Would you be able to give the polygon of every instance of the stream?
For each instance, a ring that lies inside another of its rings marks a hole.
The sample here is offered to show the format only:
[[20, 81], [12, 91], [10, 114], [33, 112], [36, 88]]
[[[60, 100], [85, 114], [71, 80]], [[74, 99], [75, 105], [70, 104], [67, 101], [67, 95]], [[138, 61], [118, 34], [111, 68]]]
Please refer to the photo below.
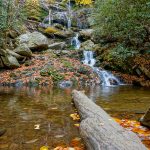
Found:
[[[50, 87], [17, 87], [19, 88], [11, 87], [0, 87], [0, 150], [40, 150], [41, 147], [46, 146], [51, 150], [59, 146], [65, 147], [75, 147], [72, 141], [77, 138], [79, 142], [77, 146], [83, 148], [78, 150], [84, 150], [84, 143], [79, 132], [79, 122], [72, 119], [70, 115], [77, 112], [72, 101], [71, 94], [72, 90], [75, 89], [85, 91], [85, 94], [114, 118], [135, 120], [139, 120], [149, 107], [150, 105], [150, 88], [135, 87], [131, 85], [127, 85], [117, 77], [115, 76], [109, 71], [97, 66], [97, 61], [94, 57], [93, 49], [83, 48], [83, 56], [82, 63], [87, 66], [96, 74], [99, 79], [96, 83], [83, 87], [70, 87], [74, 84], [67, 83], [71, 85], [68, 89], [65, 87], [66, 81], [62, 82], [61, 86], [52, 88]], [[91, 24], [85, 24], [88, 14], [84, 18], [85, 12], [83, 11], [73, 10], [73, 3], [69, 0], [66, 5], [66, 9], [59, 10], [51, 10], [50, 6], [47, 8], [48, 14], [40, 24], [39, 22], [39, 27], [43, 27], [45, 33], [45, 27], [55, 30], [49, 33], [49, 41], [60, 41], [60, 43], [50, 43], [52, 49], [52, 44], [60, 44], [64, 39], [64, 47], [58, 48], [53, 47], [55, 52], [67, 49], [64, 48], [72, 49], [78, 51], [83, 45], [82, 44], [88, 39], [95, 45], [92, 41], [92, 37], [88, 37], [88, 33], [81, 36], [81, 29], [88, 29]], [[64, 64], [59, 68], [61, 69], [66, 65], [68, 70], [70, 69], [74, 69], [72, 65], [64, 59]], [[34, 67], [32, 71], [27, 74], [28, 70], [25, 72], [28, 76], [32, 76], [38, 68]], [[50, 57], [37, 57], [38, 60], [46, 60]], [[57, 60], [64, 53], [60, 54], [60, 56], [54, 55]], [[1, 128], [7, 131], [3, 134], [1, 134]], [[47, 69], [53, 65], [50, 61], [48, 65]], [[18, 75], [12, 73], [10, 74], [17, 77]], [[51, 40], [51, 36], [55, 36], [53, 40]], [[77, 12], [81, 15], [76, 16]], [[72, 32], [74, 33], [74, 37], [72, 37]], [[65, 55], [69, 52], [66, 50]], [[74, 148], [68, 150], [75, 150]], [[64, 85], [65, 88], [61, 89]], [[75, 25], [72, 23], [76, 22]], [[32, 65], [32, 63], [28, 66]], [[53, 70], [49, 70], [54, 72]]]
[[[55, 148], [59, 145], [65, 145], [71, 147], [71, 140], [75, 138], [81, 138], [77, 127], [73, 126], [76, 122], [70, 118], [70, 114], [74, 113], [75, 109], [71, 103], [71, 93], [72, 89], [62, 89], [56, 88], [52, 89], [44, 87], [40, 88], [16, 88], [0, 87], [0, 99], [1, 103], [0, 108], [0, 128], [4, 128], [8, 131], [4, 135], [0, 137], [0, 149], [5, 150], [12, 146], [18, 146], [18, 149], [31, 150], [29, 149], [39, 150], [41, 146], [47, 145], [51, 148]], [[119, 118], [123, 118], [127, 117], [131, 119], [138, 119], [146, 110], [150, 104], [150, 94], [148, 89], [141, 88], [137, 88], [130, 86], [107, 87], [101, 86], [95, 86], [91, 87], [88, 87], [84, 89], [89, 97], [106, 110], [111, 115]]]

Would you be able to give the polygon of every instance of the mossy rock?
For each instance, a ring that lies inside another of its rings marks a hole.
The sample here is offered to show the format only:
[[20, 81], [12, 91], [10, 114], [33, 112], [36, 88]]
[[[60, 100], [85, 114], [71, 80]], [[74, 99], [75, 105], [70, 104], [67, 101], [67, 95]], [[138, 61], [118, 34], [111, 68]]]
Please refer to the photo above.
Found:
[[54, 27], [49, 27], [47, 28], [43, 31], [47, 34], [53, 34], [59, 32], [59, 30]]

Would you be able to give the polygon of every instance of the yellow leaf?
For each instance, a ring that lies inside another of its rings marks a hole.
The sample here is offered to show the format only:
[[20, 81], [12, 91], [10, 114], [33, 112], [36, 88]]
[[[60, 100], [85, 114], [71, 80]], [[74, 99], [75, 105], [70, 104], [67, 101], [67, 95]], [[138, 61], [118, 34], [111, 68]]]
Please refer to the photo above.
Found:
[[39, 149], [42, 150], [49, 150], [49, 147], [47, 146], [43, 146]]
[[74, 126], [79, 127], [80, 127], [80, 124], [74, 124]]
[[70, 114], [70, 116], [74, 121], [77, 120], [77, 121], [81, 119], [80, 118], [78, 114], [76, 113], [72, 114]]

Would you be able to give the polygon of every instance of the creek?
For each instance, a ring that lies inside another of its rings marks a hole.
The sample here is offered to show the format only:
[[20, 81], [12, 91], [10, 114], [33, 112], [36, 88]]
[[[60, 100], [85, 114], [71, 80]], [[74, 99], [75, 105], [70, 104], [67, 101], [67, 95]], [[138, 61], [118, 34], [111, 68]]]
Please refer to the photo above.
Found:
[[[75, 109], [71, 103], [71, 93], [72, 89], [61, 89], [57, 88], [51, 89], [46, 87], [38, 88], [16, 88], [0, 87], [0, 99], [1, 103], [0, 108], [0, 128], [4, 128], [8, 131], [4, 135], [0, 137], [0, 148], [3, 150], [8, 149], [8, 146], [15, 143], [22, 149], [39, 149], [42, 145], [47, 145], [51, 148], [57, 147], [59, 145], [65, 145], [70, 146], [71, 140], [77, 137], [80, 138], [80, 135], [77, 127], [73, 126], [76, 122], [70, 118], [70, 114], [74, 113]], [[125, 118], [126, 116], [131, 119], [136, 119], [140, 117], [146, 110], [150, 104], [150, 95], [148, 89], [141, 88], [137, 88], [130, 86], [119, 86], [115, 87], [97, 86], [91, 86], [84, 89], [89, 97], [104, 108], [107, 112], [113, 116], [120, 118]], [[34, 129], [38, 126], [39, 129]]]
[[[150, 93], [148, 88], [134, 87], [130, 85], [125, 85], [116, 77], [112, 73], [101, 68], [95, 67], [96, 61], [93, 55], [93, 52], [86, 48], [83, 54], [84, 58], [82, 59], [83, 64], [90, 66], [100, 79], [100, 85], [93, 85], [86, 87], [59, 88], [41, 87], [36, 88], [24, 87], [17, 88], [11, 87], [0, 87], [0, 128], [8, 130], [4, 135], [0, 136], [0, 150], [12, 150], [12, 147], [17, 147], [17, 149], [28, 150], [38, 150], [44, 145], [48, 146], [52, 149], [60, 145], [72, 147], [71, 141], [76, 138], [80, 139], [79, 129], [75, 126], [78, 122], [72, 120], [70, 115], [76, 112], [75, 108], [72, 103], [71, 98], [71, 91], [75, 88], [80, 90], [84, 90], [86, 94], [112, 116], [117, 118], [124, 119], [134, 119], [138, 120], [145, 112], [149, 108], [150, 104]], [[70, 1], [67, 5], [67, 11], [57, 12], [58, 18], [54, 22], [53, 13], [49, 9], [48, 22], [48, 26], [51, 26], [53, 23], [58, 23], [65, 20], [66, 21], [64, 24], [69, 30], [72, 25], [72, 19], [73, 13]], [[77, 33], [72, 39], [70, 44], [76, 50], [80, 49], [81, 43], [78, 38], [79, 38], [79, 34]], [[77, 18], [78, 29], [82, 27], [80, 19], [81, 18]], [[82, 138], [80, 144], [83, 144]], [[64, 86], [62, 83], [62, 87]]]

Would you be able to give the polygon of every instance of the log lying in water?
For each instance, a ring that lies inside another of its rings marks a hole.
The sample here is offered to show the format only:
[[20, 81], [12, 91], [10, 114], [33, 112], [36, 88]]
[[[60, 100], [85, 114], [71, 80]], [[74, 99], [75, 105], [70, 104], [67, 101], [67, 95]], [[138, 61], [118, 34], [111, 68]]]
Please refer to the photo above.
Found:
[[72, 93], [73, 98], [76, 108], [77, 108], [81, 118], [80, 131], [88, 150], [145, 150], [147, 149], [142, 143], [135, 133], [132, 132], [127, 130], [122, 127], [111, 118], [102, 108], [98, 106], [90, 99], [84, 94], [82, 92], [74, 90]]

